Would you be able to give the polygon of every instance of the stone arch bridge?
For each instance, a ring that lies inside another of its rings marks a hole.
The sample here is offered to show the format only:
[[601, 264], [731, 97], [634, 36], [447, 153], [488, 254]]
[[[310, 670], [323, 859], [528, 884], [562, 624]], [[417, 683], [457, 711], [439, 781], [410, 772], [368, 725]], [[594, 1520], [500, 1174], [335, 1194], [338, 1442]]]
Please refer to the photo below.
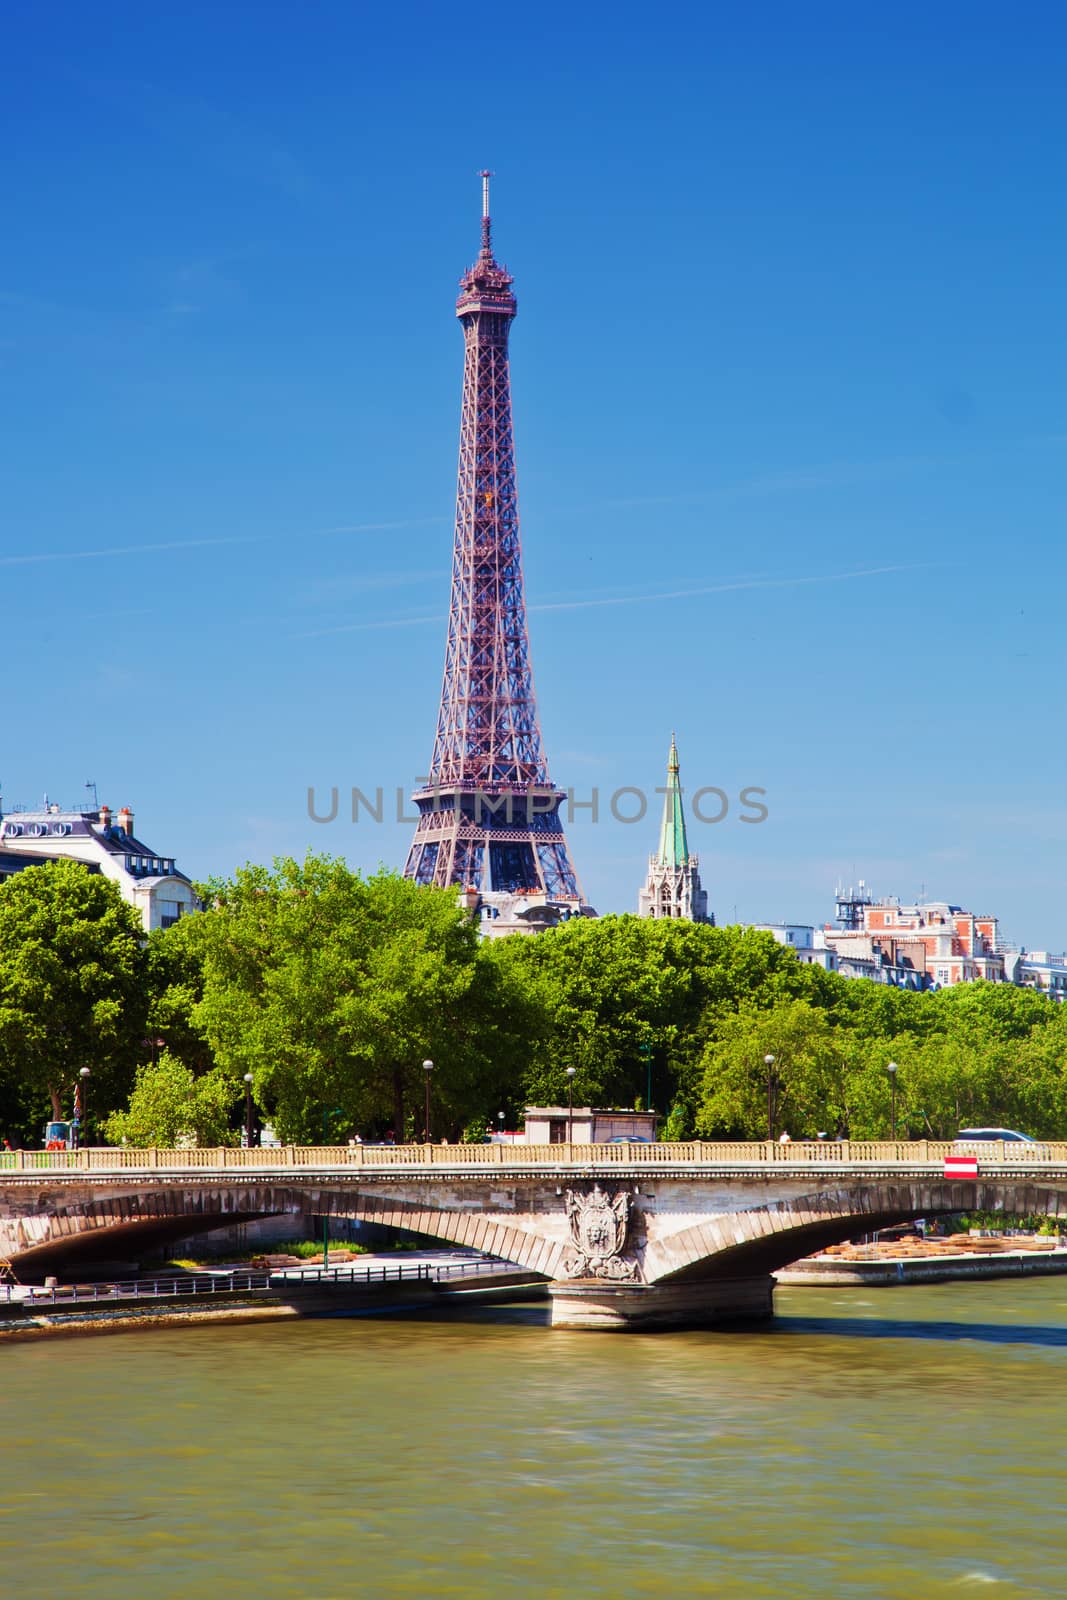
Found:
[[135, 1254], [214, 1227], [281, 1214], [313, 1213], [378, 1222], [506, 1259], [548, 1280], [556, 1326], [614, 1328], [695, 1325], [771, 1315], [775, 1270], [832, 1243], [907, 1220], [975, 1209], [1055, 1215], [1067, 1214], [1067, 1145], [993, 1145], [980, 1153], [974, 1175], [945, 1174], [952, 1145], [855, 1142], [613, 1145], [344, 1147], [235, 1150], [110, 1150], [6, 1152], [0, 1155], [0, 1253], [20, 1276], [76, 1267], [81, 1258]]

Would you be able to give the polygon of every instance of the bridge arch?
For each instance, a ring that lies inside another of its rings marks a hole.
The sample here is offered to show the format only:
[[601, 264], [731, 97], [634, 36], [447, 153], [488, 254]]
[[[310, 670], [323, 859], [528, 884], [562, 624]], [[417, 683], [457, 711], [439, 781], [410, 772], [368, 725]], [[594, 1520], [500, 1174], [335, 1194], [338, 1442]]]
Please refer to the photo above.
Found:
[[902, 1180], [842, 1186], [706, 1218], [649, 1245], [643, 1258], [644, 1279], [649, 1284], [747, 1277], [776, 1272], [800, 1258], [854, 1237], [859, 1232], [874, 1232], [906, 1221], [977, 1210], [1019, 1215], [1058, 1215], [1067, 1210], [1067, 1195], [1056, 1189], [1017, 1181]]
[[58, 1203], [44, 1197], [34, 1209], [0, 1221], [0, 1256], [10, 1261], [16, 1273], [37, 1274], [97, 1258], [144, 1254], [198, 1233], [275, 1216], [311, 1214], [371, 1222], [505, 1259], [550, 1279], [557, 1274], [563, 1245], [528, 1223], [470, 1208], [439, 1207], [368, 1186], [291, 1183], [224, 1182], [191, 1188], [124, 1185], [108, 1194]]

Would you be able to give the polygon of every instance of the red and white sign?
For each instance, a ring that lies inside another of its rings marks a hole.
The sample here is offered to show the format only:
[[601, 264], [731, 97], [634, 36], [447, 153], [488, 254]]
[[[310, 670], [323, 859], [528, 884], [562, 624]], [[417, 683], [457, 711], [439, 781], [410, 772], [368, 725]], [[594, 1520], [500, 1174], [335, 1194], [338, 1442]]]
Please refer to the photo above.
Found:
[[952, 1154], [946, 1156], [944, 1162], [944, 1177], [955, 1179], [972, 1179], [978, 1177], [978, 1163], [977, 1156], [973, 1154]]

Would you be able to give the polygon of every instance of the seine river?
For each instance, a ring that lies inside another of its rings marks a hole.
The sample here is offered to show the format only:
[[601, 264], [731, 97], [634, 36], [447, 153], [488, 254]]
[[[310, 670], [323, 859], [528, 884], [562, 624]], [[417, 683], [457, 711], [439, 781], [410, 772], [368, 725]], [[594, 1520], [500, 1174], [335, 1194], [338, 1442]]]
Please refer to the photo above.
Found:
[[1064, 1596], [1066, 1562], [1067, 1278], [882, 1289], [779, 1290], [777, 1325], [764, 1333], [636, 1335], [551, 1332], [541, 1306], [482, 1308], [445, 1321], [361, 1319], [192, 1328], [9, 1345], [0, 1349], [4, 1427], [0, 1538], [0, 1590], [48, 1600], [332, 1600], [454, 1596], [472, 1600], [583, 1600], [587, 1597], [805, 1597], [919, 1600]]

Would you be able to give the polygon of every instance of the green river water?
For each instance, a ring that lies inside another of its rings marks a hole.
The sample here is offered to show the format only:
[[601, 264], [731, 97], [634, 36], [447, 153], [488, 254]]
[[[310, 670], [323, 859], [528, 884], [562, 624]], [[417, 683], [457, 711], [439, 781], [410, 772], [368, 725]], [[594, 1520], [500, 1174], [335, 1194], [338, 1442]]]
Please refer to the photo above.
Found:
[[0, 1593], [42, 1600], [339, 1600], [349, 1596], [536, 1600], [694, 1596], [906, 1600], [1067, 1596], [1064, 1424], [1067, 1420], [1067, 1278], [878, 1289], [778, 1290], [778, 1321], [766, 1332], [627, 1335], [552, 1332], [540, 1305], [471, 1309], [443, 1320], [390, 1317], [194, 1327], [5, 1345], [0, 1351], [3, 1404], [3, 1492], [0, 1498]]

